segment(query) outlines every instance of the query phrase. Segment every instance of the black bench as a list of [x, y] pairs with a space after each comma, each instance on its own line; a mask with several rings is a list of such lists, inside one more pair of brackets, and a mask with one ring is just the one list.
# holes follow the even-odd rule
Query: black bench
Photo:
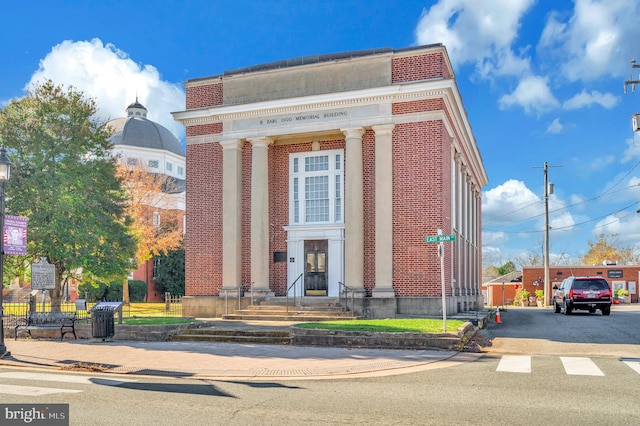
[[65, 334], [72, 333], [75, 339], [77, 339], [75, 330], [76, 312], [48, 312], [42, 313], [28, 311], [26, 316], [18, 320], [18, 324], [15, 327], [15, 339], [17, 340], [19, 331], [24, 330], [28, 331], [30, 337], [31, 335], [31, 329], [59, 329], [61, 334], [61, 340], [63, 340]]

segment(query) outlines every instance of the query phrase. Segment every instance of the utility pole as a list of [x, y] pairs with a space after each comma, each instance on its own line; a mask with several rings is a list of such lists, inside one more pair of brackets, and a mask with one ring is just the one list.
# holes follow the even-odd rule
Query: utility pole
[[562, 167], [560, 166], [549, 166], [547, 161], [545, 162], [543, 167], [544, 175], [544, 200], [545, 218], [544, 241], [544, 252], [543, 256], [544, 262], [543, 302], [544, 307], [548, 306], [548, 299], [547, 295], [550, 294], [550, 287], [548, 293], [547, 288], [550, 284], [549, 267], [549, 211], [548, 207], [549, 201], [549, 195], [553, 193], [553, 184], [548, 182], [548, 167]]
[[543, 307], [547, 307], [547, 287], [549, 283], [549, 220], [548, 203], [549, 193], [548, 170], [548, 164], [546, 161], [544, 164], [544, 192], [545, 214], [545, 229], [544, 246], [545, 244], [544, 253], [544, 272], [543, 295]]
[[[638, 79], [634, 80], [630, 74], [629, 80], [625, 81], [624, 86], [624, 92], [626, 95], [627, 89], [627, 88], [630, 84], [632, 90], [632, 94], [635, 90], [635, 88], [636, 84], [640, 84], [640, 79]], [[632, 69], [636, 68], [640, 68], [640, 64], [636, 64], [636, 63], [635, 59], [631, 61], [631, 63]]]
[[[640, 132], [640, 113], [632, 114], [632, 126], [634, 133]], [[627, 94], [627, 88], [630, 84], [633, 93], [635, 89], [636, 84], [640, 84], [640, 79], [633, 79], [630, 74], [629, 80], [625, 81], [624, 86], [624, 93]], [[640, 64], [636, 64], [635, 59], [631, 61], [632, 69], [636, 68], [640, 68]]]

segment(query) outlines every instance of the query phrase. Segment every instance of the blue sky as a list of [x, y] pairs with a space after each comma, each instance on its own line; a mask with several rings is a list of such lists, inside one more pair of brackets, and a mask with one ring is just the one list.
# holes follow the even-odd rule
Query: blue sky
[[164, 125], [184, 141], [184, 129], [172, 120], [170, 112], [184, 109], [184, 80], [218, 74], [227, 70], [309, 55], [388, 47], [399, 49], [421, 44], [444, 43], [453, 64], [457, 81], [490, 182], [483, 190], [483, 263], [503, 264], [541, 254], [544, 239], [543, 164], [547, 162], [555, 193], [549, 197], [551, 258], [580, 258], [600, 234], [613, 235], [621, 247], [640, 247], [640, 136], [632, 131], [631, 116], [640, 112], [640, 91], [623, 93], [625, 80], [639, 80], [640, 69], [631, 69], [631, 59], [640, 59], [640, 1], [634, 0], [419, 0], [194, 1], [38, 1], [5, 3], [0, 18], [0, 107], [24, 95], [27, 87], [45, 78], [75, 87], [97, 100], [102, 119], [122, 117], [126, 106], [137, 98], [149, 109], [149, 118]]

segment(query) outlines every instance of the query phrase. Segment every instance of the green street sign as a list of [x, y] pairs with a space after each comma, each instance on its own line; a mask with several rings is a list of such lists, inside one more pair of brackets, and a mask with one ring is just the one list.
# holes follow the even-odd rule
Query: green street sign
[[447, 235], [427, 236], [425, 239], [425, 243], [429, 243], [450, 242], [455, 241], [455, 235], [453, 234], [449, 234], [451, 235]]

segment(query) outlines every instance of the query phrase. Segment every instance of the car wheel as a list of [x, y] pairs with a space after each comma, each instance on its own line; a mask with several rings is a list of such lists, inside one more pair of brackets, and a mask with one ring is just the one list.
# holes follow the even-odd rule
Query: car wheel
[[561, 308], [556, 302], [555, 300], [554, 302], [554, 311], [555, 313], [559, 313], [561, 312]]
[[607, 316], [610, 315], [611, 308], [609, 307], [605, 307], [601, 309], [602, 313], [602, 315], [603, 315]]
[[570, 315], [572, 311], [572, 310], [569, 306], [567, 301], [565, 301], [564, 308], [564, 315]]

